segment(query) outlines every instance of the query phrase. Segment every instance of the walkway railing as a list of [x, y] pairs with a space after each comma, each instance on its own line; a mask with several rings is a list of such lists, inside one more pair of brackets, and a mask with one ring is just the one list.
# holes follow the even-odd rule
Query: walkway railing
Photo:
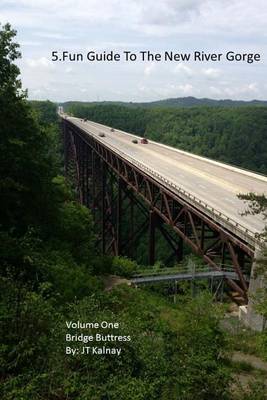
[[145, 283], [149, 283], [167, 281], [175, 281], [188, 280], [199, 279], [218, 278], [222, 278], [239, 279], [237, 274], [233, 268], [223, 268], [220, 270], [215, 270], [206, 266], [196, 266], [192, 268], [192, 266], [184, 267], [186, 266], [179, 266], [181, 267], [155, 269], [155, 268], [141, 270], [130, 279], [132, 283], [138, 284]]

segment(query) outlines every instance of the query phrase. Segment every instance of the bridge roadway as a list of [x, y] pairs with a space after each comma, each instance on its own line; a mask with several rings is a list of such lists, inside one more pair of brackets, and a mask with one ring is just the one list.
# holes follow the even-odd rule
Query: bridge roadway
[[[90, 121], [84, 121], [78, 118], [67, 116], [61, 113], [61, 116], [77, 126], [97, 140], [128, 157], [143, 165], [145, 172], [151, 174], [155, 178], [154, 174], [162, 177], [172, 184], [172, 191], [180, 195], [182, 190], [190, 194], [189, 202], [198, 203], [198, 208], [210, 215], [210, 209], [214, 214], [215, 220], [230, 229], [242, 238], [253, 244], [255, 235], [263, 230], [265, 223], [262, 215], [240, 215], [246, 208], [244, 202], [237, 198], [237, 194], [252, 192], [267, 195], [267, 177], [262, 175], [258, 174], [198, 156], [164, 145], [149, 140], [149, 144], [140, 144], [140, 137], [116, 129], [112, 132], [110, 127]], [[134, 138], [138, 139], [138, 144], [131, 143]], [[100, 137], [99, 133], [104, 133], [105, 137]]]

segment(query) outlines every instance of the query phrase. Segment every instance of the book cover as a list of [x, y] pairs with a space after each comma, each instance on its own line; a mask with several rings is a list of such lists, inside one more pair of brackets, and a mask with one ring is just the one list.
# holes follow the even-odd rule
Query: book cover
[[267, 391], [267, 353], [266, 228], [267, 206], [267, 128], [266, 35], [267, 3], [262, 0], [176, 0], [143, 0], [63, 1], [1, 0], [0, 5], [0, 207], [0, 398], [7, 400], [265, 400]]

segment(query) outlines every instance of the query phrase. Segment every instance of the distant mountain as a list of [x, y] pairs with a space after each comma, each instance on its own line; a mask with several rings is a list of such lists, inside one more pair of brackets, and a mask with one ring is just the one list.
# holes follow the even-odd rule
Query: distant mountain
[[253, 101], [232, 100], [228, 99], [222, 100], [216, 100], [207, 98], [203, 98], [199, 99], [194, 97], [184, 97], [180, 98], [171, 98], [169, 99], [156, 101], [148, 103], [151, 106], [177, 107], [181, 107], [204, 106], [218, 106], [229, 107], [250, 106], [267, 106], [267, 101], [251, 100]]
[[149, 102], [129, 102], [111, 101], [91, 102], [71, 101], [60, 104], [67, 107], [74, 104], [85, 105], [121, 105], [131, 107], [146, 107], [177, 108], [189, 107], [200, 106], [223, 107], [229, 107], [252, 106], [267, 106], [267, 101], [253, 100], [252, 101], [234, 100], [227, 99], [221, 100], [217, 100], [206, 98], [185, 97], [173, 98], [155, 101]]

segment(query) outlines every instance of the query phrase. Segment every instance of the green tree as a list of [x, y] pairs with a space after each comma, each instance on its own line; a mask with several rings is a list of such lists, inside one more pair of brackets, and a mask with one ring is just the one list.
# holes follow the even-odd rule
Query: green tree
[[16, 32], [8, 25], [0, 26], [0, 128], [0, 190], [1, 194], [0, 211], [0, 219], [3, 227], [24, 231], [29, 224], [42, 223], [47, 210], [46, 206], [51, 180], [55, 173], [55, 164], [49, 151], [50, 135], [49, 131], [42, 128], [38, 125], [37, 119], [26, 100], [26, 92], [21, 91], [21, 83], [19, 79], [19, 69], [14, 63], [20, 56], [19, 45], [13, 41]]
[[12, 96], [13, 98], [17, 99], [19, 96], [23, 98], [25, 94], [20, 92], [21, 86], [21, 82], [18, 78], [20, 73], [19, 69], [14, 62], [21, 57], [18, 43], [13, 42], [13, 39], [16, 35], [16, 30], [11, 29], [11, 25], [7, 23], [6, 25], [2, 26], [0, 25], [0, 86], [0, 97]]

